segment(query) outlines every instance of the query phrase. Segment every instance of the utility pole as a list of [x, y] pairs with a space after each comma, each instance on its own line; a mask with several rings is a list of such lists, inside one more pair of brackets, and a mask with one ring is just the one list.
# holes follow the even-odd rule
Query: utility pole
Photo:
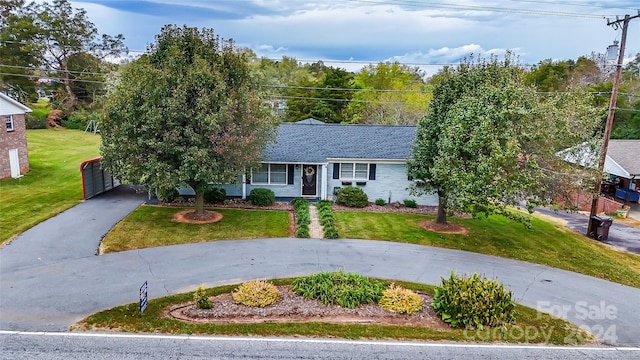
[[617, 19], [614, 21], [608, 21], [606, 26], [613, 26], [615, 30], [622, 28], [621, 42], [617, 60], [617, 65], [606, 122], [604, 136], [599, 162], [595, 192], [592, 202], [589, 218], [587, 232], [587, 236], [595, 232], [594, 225], [592, 219], [597, 213], [597, 209], [598, 201], [600, 196], [602, 180], [601, 178], [604, 171], [604, 166], [612, 127], [614, 118], [618, 91], [621, 75], [624, 56], [628, 25], [630, 21], [635, 18], [640, 18], [640, 10], [636, 16], [625, 15], [624, 19]]

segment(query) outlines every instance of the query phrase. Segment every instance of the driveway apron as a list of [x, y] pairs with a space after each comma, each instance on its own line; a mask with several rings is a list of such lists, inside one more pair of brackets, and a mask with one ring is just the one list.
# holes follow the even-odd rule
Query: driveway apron
[[285, 238], [221, 241], [146, 249], [98, 256], [94, 255], [101, 237], [118, 221], [142, 202], [140, 196], [124, 192], [90, 200], [26, 232], [0, 250], [0, 329], [23, 331], [66, 331], [69, 326], [91, 313], [119, 305], [139, 301], [139, 287], [147, 280], [150, 298], [194, 290], [200, 284], [211, 286], [241, 282], [247, 280], [299, 276], [321, 271], [353, 271], [368, 276], [433, 284], [437, 284], [453, 270], [459, 274], [479, 273], [491, 278], [496, 278], [512, 289], [518, 302], [565, 318], [590, 330], [605, 342], [621, 346], [640, 346], [640, 289], [630, 287], [583, 275], [534, 264], [468, 252], [392, 242], [345, 239], [334, 240]]

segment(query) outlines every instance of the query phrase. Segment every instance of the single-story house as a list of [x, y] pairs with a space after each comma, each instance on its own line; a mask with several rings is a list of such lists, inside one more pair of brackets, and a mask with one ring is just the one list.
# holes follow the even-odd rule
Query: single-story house
[[407, 160], [410, 156], [416, 133], [416, 126], [363, 125], [328, 124], [314, 119], [307, 119], [294, 123], [283, 123], [279, 125], [276, 141], [268, 146], [263, 155], [265, 160], [258, 169], [254, 169], [247, 175], [240, 175], [236, 184], [222, 185], [228, 196], [246, 198], [253, 188], [267, 188], [273, 190], [278, 200], [288, 200], [300, 197], [315, 200], [333, 200], [337, 191], [341, 188], [353, 185], [364, 190], [371, 202], [381, 198], [386, 202], [401, 202], [405, 199], [412, 199], [421, 205], [437, 205], [437, 195], [433, 194], [418, 197], [410, 195], [407, 189], [412, 183], [407, 174]]
[[31, 109], [8, 96], [0, 92], [0, 179], [12, 177], [17, 178], [29, 171], [29, 165], [26, 133], [25, 114], [32, 111]]
[[[608, 177], [603, 180], [601, 189], [602, 195], [598, 203], [598, 212], [614, 213], [624, 205], [631, 205], [632, 210], [638, 202], [640, 186], [640, 140], [632, 140], [610, 139], [608, 145], [603, 172]], [[586, 167], [596, 169], [599, 161], [594, 147], [587, 144], [581, 144], [557, 153], [565, 160]], [[591, 206], [591, 194], [575, 194], [572, 201], [574, 206], [582, 210], [588, 211]]]

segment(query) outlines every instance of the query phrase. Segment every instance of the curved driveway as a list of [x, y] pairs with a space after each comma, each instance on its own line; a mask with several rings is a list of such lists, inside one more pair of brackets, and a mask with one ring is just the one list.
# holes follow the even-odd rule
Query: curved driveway
[[367, 276], [436, 284], [453, 270], [457, 273], [480, 273], [503, 282], [513, 290], [517, 302], [565, 317], [573, 322], [587, 327], [607, 343], [623, 346], [640, 346], [640, 290], [583, 275], [535, 264], [461, 251], [381, 241], [302, 239], [287, 238], [221, 241], [147, 249], [97, 256], [95, 251], [101, 239], [113, 225], [142, 202], [145, 198], [123, 187], [85, 202], [27, 231], [0, 249], [0, 330], [37, 331], [66, 331], [71, 324], [94, 312], [119, 305], [138, 301], [139, 288], [144, 281], [148, 281], [150, 298], [192, 290], [201, 283], [210, 286], [240, 282], [251, 279], [287, 277], [340, 269], [357, 272]]

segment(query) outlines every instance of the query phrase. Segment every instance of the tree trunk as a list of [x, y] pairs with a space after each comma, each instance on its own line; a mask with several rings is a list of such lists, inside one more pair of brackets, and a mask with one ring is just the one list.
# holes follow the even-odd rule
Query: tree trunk
[[204, 192], [196, 190], [195, 205], [195, 214], [200, 215], [204, 214]]
[[438, 199], [438, 209], [437, 214], [436, 223], [439, 224], [445, 225], [447, 223], [446, 218], [447, 203], [447, 199], [445, 191], [441, 189], [437, 189]]

